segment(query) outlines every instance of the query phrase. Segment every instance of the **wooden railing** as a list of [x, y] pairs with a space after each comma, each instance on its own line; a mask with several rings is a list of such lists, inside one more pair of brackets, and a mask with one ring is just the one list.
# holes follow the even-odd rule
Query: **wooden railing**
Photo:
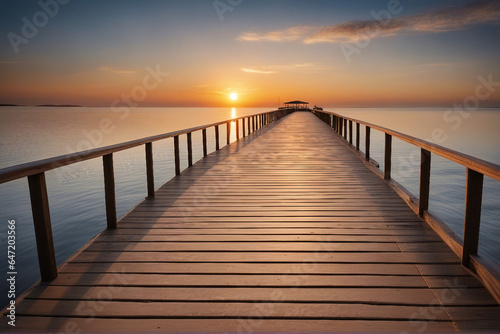
[[42, 281], [50, 281], [57, 277], [57, 269], [52, 234], [50, 214], [46, 183], [45, 172], [82, 161], [102, 157], [103, 162], [105, 201], [107, 225], [108, 230], [117, 228], [117, 222], [113, 154], [117, 152], [143, 145], [145, 145], [147, 189], [148, 196], [153, 197], [155, 193], [153, 159], [153, 142], [170, 138], [174, 138], [174, 149], [175, 175], [181, 174], [179, 136], [187, 134], [188, 166], [193, 166], [192, 133], [196, 131], [202, 131], [203, 158], [208, 155], [207, 140], [207, 128], [215, 127], [215, 150], [220, 150], [219, 126], [226, 125], [227, 143], [230, 144], [231, 132], [231, 123], [236, 123], [236, 140], [240, 140], [240, 120], [242, 138], [264, 126], [275, 121], [292, 112], [292, 110], [278, 110], [269, 112], [240, 117], [215, 123], [149, 137], [109, 146], [51, 158], [0, 169], [0, 184], [26, 177], [28, 180], [40, 272]]
[[[477, 274], [500, 304], [500, 266], [496, 261], [489, 259], [485, 256], [478, 256], [479, 235], [481, 212], [483, 181], [485, 175], [500, 182], [500, 166], [447, 148], [439, 145], [370, 123], [331, 112], [312, 110], [317, 116], [331, 127], [345, 140], [347, 144], [363, 158], [368, 166], [381, 177], [407, 202], [410, 207], [427, 222], [460, 258], [463, 266], [469, 268]], [[466, 179], [465, 214], [463, 239], [459, 237], [440, 219], [429, 211], [430, 174], [431, 170], [431, 152], [462, 165], [467, 168]], [[392, 144], [392, 136], [421, 148], [419, 196], [418, 200], [402, 186], [391, 178]], [[384, 170], [382, 173], [370, 163], [371, 128], [385, 133]], [[360, 125], [365, 125], [365, 148], [364, 153], [360, 151]], [[356, 126], [356, 140], [353, 144], [353, 122]]]

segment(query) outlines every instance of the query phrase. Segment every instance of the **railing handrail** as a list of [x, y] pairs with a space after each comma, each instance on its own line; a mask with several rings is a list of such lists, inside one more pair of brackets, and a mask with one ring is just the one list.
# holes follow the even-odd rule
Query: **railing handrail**
[[[113, 154], [116, 152], [144, 145], [145, 149], [147, 192], [150, 198], [155, 196], [153, 157], [153, 142], [169, 138], [174, 138], [174, 157], [175, 175], [181, 175], [179, 135], [187, 135], [188, 167], [193, 166], [192, 133], [196, 131], [202, 131], [203, 158], [208, 155], [207, 144], [207, 128], [215, 127], [215, 150], [220, 150], [219, 135], [219, 126], [225, 124], [227, 136], [226, 141], [228, 146], [231, 141], [231, 124], [236, 122], [236, 141], [240, 140], [240, 118], [242, 122], [241, 133], [243, 137], [250, 134], [271, 123], [276, 121], [284, 115], [278, 109], [265, 112], [243, 116], [213, 123], [130, 141], [122, 143], [41, 160], [5, 168], [0, 170], [0, 184], [22, 178], [27, 177], [28, 181], [40, 272], [42, 281], [50, 281], [58, 276], [52, 233], [49, 204], [45, 173], [47, 171], [90, 159], [102, 157], [103, 163], [104, 185], [104, 191], [107, 225], [108, 229], [117, 229], [117, 222]], [[245, 131], [245, 120], [247, 120], [247, 131]]]
[[[488, 176], [495, 180], [500, 181], [500, 165], [476, 158], [433, 143], [390, 129], [371, 123], [329, 111], [312, 110], [319, 118], [335, 130], [344, 140], [364, 158], [366, 164], [406, 201], [408, 206], [424, 220], [460, 258], [462, 265], [474, 271], [480, 278], [485, 286], [500, 304], [500, 267], [495, 261], [491, 261], [486, 257], [478, 255], [479, 237], [484, 175]], [[466, 181], [464, 223], [464, 231], [462, 240], [439, 219], [429, 212], [431, 163], [431, 152], [466, 167]], [[419, 190], [418, 198], [411, 194], [391, 177], [392, 161], [392, 137], [398, 138], [420, 148], [420, 167]], [[384, 166], [383, 173], [369, 164], [370, 160], [370, 134], [372, 128], [385, 133]], [[360, 124], [365, 125], [365, 152], [360, 151]], [[353, 132], [353, 122], [356, 126], [356, 142], [354, 147]]]
[[356, 122], [391, 135], [404, 141], [424, 149], [460, 164], [470, 169], [477, 171], [496, 180], [500, 181], [500, 165], [469, 155], [451, 149], [416, 137], [371, 123], [333, 112], [327, 111], [321, 111], [321, 112], [337, 116], [351, 121]]
[[0, 169], [0, 184], [43, 172], [58, 168], [80, 162], [101, 157], [108, 154], [118, 152], [148, 143], [170, 138], [181, 135], [236, 121], [243, 119], [273, 112], [279, 110], [273, 110], [260, 113], [243, 116], [213, 123], [180, 130], [120, 143], [83, 151], [66, 154], [16, 165]]

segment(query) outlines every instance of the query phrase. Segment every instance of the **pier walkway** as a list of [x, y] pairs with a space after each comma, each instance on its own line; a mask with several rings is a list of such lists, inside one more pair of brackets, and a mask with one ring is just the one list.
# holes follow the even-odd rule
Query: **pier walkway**
[[118, 228], [105, 230], [59, 268], [59, 276], [51, 282], [33, 287], [16, 306], [16, 328], [1, 326], [4, 330], [65, 332], [70, 333], [95, 331], [178, 332], [392, 332], [452, 332], [485, 329], [500, 330], [500, 306], [474, 276], [460, 265], [460, 260], [426, 223], [411, 210], [403, 200], [354, 153], [332, 129], [310, 112], [296, 112], [209, 155], [160, 188], [153, 198], [146, 199], [118, 223]]

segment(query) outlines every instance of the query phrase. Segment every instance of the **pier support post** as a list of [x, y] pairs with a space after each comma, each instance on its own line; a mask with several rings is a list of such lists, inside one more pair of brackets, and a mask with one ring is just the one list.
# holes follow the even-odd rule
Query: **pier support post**
[[344, 129], [344, 136], [343, 136], [346, 141], [347, 139], [347, 119], [342, 120], [344, 121], [343, 127]]
[[192, 140], [192, 133], [190, 132], [188, 133], [187, 134], [187, 141], [188, 159], [188, 165], [190, 168], [193, 164], [193, 157]]
[[46, 186], [45, 173], [44, 172], [34, 175], [28, 176], [28, 180], [35, 233], [37, 250], [40, 272], [42, 281], [47, 282], [54, 279], [58, 276], [53, 241], [53, 240], [47, 190]]
[[174, 136], [174, 152], [175, 170], [175, 175], [180, 175], [180, 157], [179, 140], [179, 136]]
[[215, 142], [216, 150], [219, 150], [220, 146], [219, 145], [219, 125], [215, 125]]
[[390, 180], [391, 178], [391, 173], [392, 153], [392, 135], [386, 133], [385, 136], [385, 144], [384, 165], [384, 179], [386, 180]]
[[154, 180], [153, 156], [152, 146], [152, 142], [150, 142], [145, 144], [146, 163], [147, 185], [148, 197], [154, 197], [155, 193]]
[[208, 154], [207, 147], [207, 132], [206, 128], [202, 130], [202, 134], [203, 150], [203, 155], [205, 158]]
[[428, 209], [429, 202], [430, 184], [431, 157], [431, 152], [426, 150], [422, 148], [421, 151], [420, 176], [420, 183], [419, 206], [419, 216], [423, 216], [424, 212]]
[[240, 136], [239, 120], [237, 120], [239, 119], [235, 120], [236, 134], [236, 141], [238, 141]]
[[353, 124], [352, 120], [349, 120], [349, 142], [352, 146], [353, 142]]
[[356, 122], [356, 150], [359, 151], [360, 145], [360, 123]]
[[371, 128], [368, 126], [366, 126], [365, 143], [365, 160], [368, 161], [370, 160], [370, 132]]
[[480, 221], [482, 201], [482, 192], [484, 175], [471, 169], [467, 168], [466, 194], [465, 209], [465, 218], [464, 227], [463, 244], [462, 265], [466, 267], [470, 267], [470, 255], [477, 255], [478, 247], [480, 225]]
[[105, 194], [106, 210], [107, 222], [107, 229], [116, 229], [117, 227], [116, 205], [115, 194], [114, 169], [113, 162], [113, 154], [103, 155], [103, 166], [104, 174]]
[[226, 123], [226, 144], [228, 145], [230, 144], [231, 128], [231, 123], [230, 121]]

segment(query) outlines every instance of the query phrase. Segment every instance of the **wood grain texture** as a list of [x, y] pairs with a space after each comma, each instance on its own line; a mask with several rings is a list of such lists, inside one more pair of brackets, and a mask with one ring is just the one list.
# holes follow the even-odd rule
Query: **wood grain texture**
[[[16, 331], [153, 332], [449, 332], [484, 328], [497, 331], [498, 306], [476, 278], [461, 266], [459, 259], [383, 180], [371, 172], [359, 158], [343, 144], [333, 129], [310, 113], [296, 112], [209, 155], [166, 184], [119, 222], [118, 229], [105, 231], [83, 250], [59, 268], [60, 276], [48, 285], [35, 286], [17, 305]], [[252, 129], [258, 128], [253, 118]]]

